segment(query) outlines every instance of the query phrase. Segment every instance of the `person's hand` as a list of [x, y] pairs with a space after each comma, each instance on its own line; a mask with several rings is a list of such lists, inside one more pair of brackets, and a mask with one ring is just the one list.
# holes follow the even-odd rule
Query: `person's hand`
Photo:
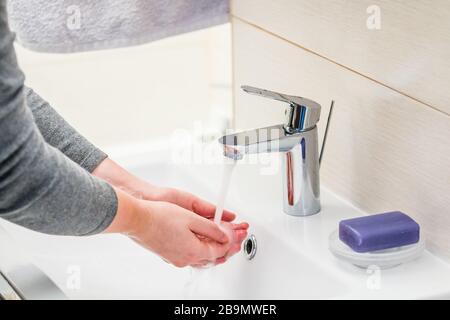
[[[93, 172], [94, 175], [108, 182], [115, 187], [124, 191], [137, 198], [146, 200], [170, 202], [206, 218], [213, 219], [215, 212], [215, 206], [212, 204], [194, 195], [187, 192], [172, 188], [164, 188], [155, 186], [133, 175], [129, 172], [107, 157]], [[224, 210], [222, 218], [223, 221], [230, 222], [234, 220], [236, 216], [234, 213]]]
[[226, 222], [222, 222], [221, 228], [228, 236], [231, 240], [231, 244], [230, 248], [225, 256], [220, 258], [215, 261], [215, 265], [221, 264], [227, 261], [227, 259], [237, 253], [241, 250], [242, 241], [247, 237], [247, 231], [249, 227], [248, 223], [244, 222], [238, 224]]
[[225, 223], [220, 227], [210, 220], [171, 203], [159, 201], [145, 201], [136, 199], [120, 190], [116, 189], [119, 202], [118, 212], [112, 224], [107, 228], [106, 232], [117, 232], [125, 234], [144, 247], [154, 252], [168, 262], [178, 267], [191, 266], [200, 267], [211, 263], [216, 264], [222, 263], [230, 256], [238, 251], [243, 240], [247, 234], [248, 223], [238, 224]]
[[225, 262], [230, 256], [239, 251], [241, 243], [247, 234], [246, 230], [248, 226], [247, 224], [235, 225], [229, 224], [221, 228], [211, 221], [195, 214], [190, 211], [168, 202], [149, 202], [145, 201], [143, 204], [148, 213], [141, 225], [129, 236], [144, 247], [149, 249], [157, 254], [167, 261], [178, 267], [192, 266], [199, 267], [211, 264], [217, 264]]
[[[213, 219], [215, 214], [216, 206], [211, 203], [196, 196], [188, 192], [181, 190], [173, 188], [154, 188], [153, 190], [147, 193], [152, 193], [147, 195], [146, 196], [147, 192], [144, 192], [144, 199], [169, 202], [177, 205], [195, 213], [201, 216], [209, 219]], [[231, 222], [235, 220], [236, 216], [234, 213], [224, 209], [222, 217], [222, 221], [227, 222]]]

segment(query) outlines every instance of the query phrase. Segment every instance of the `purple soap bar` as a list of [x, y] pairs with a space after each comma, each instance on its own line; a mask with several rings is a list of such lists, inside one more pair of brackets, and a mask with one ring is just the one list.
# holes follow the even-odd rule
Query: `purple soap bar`
[[385, 213], [367, 216], [351, 219], [341, 221], [339, 225], [339, 239], [346, 244], [356, 252], [367, 252], [397, 247], [419, 242], [420, 227], [414, 220], [407, 215], [399, 211]]

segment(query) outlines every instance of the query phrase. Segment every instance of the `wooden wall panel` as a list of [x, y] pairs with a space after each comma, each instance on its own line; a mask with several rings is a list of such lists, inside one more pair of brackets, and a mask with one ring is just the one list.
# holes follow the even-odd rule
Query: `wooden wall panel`
[[[302, 46], [342, 66], [422, 102], [445, 113], [450, 114], [450, 0], [397, 0], [393, 1], [371, 0], [232, 0], [232, 14], [236, 17]], [[373, 14], [366, 11], [371, 5], [377, 5], [380, 9], [380, 30], [368, 29], [366, 21]]]

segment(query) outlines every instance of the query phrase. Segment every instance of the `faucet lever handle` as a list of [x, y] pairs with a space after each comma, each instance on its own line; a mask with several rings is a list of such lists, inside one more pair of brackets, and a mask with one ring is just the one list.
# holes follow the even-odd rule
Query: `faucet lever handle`
[[276, 92], [245, 85], [241, 87], [246, 93], [247, 93], [260, 96], [263, 97], [272, 99], [284, 102], [291, 104], [295, 104], [294, 97], [286, 95]]
[[314, 101], [302, 97], [283, 94], [276, 92], [245, 85], [241, 87], [247, 93], [284, 102], [288, 103], [290, 106], [286, 113], [286, 122], [283, 126], [287, 133], [294, 133], [306, 130], [314, 127], [320, 118], [321, 106]]
[[250, 86], [245, 85], [240, 87], [246, 92], [250, 94], [257, 95], [263, 97], [285, 102], [293, 106], [302, 106], [306, 107], [310, 109], [318, 109], [320, 112], [320, 105], [311, 100], [302, 97], [283, 94], [276, 92], [264, 89], [262, 89]]

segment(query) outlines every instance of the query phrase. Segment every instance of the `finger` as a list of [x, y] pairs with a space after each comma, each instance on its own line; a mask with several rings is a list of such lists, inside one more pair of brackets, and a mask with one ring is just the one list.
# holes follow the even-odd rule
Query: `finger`
[[233, 222], [232, 227], [233, 230], [238, 230], [242, 229], [243, 230], [247, 230], [249, 228], [249, 224], [245, 222], [241, 222], [243, 223], [235, 224]]
[[[222, 220], [222, 222], [226, 222], [228, 223], [233, 221], [236, 217], [236, 215], [235, 214], [228, 211], [223, 211]], [[214, 220], [214, 216], [209, 217], [203, 216], [204, 217], [211, 220]]]
[[236, 216], [237, 215], [227, 210], [224, 210], [222, 216], [222, 221], [230, 222], [235, 220]]
[[193, 264], [191, 264], [192, 267], [197, 268], [206, 268], [214, 264], [210, 261], [206, 260], [201, 260], [200, 262]]
[[239, 242], [234, 244], [233, 244], [231, 248], [228, 251], [226, 255], [226, 256], [216, 259], [215, 263], [213, 264], [217, 265], [215, 266], [223, 264], [232, 256], [241, 251], [241, 242]]
[[247, 236], [247, 232], [244, 230], [237, 230], [236, 232], [235, 230], [236, 239], [229, 250], [227, 252], [225, 256], [219, 258], [215, 261], [215, 265], [219, 265], [225, 263], [227, 260], [229, 258], [237, 253], [241, 251], [241, 246], [242, 242]]
[[240, 244], [245, 238], [246, 238], [248, 234], [246, 230], [236, 230], [238, 231], [234, 231], [235, 235], [235, 239], [237, 240], [234, 240]]
[[[197, 214], [207, 218], [214, 218], [216, 209], [216, 206], [206, 201], [201, 199], [194, 196], [192, 196], [196, 199], [193, 199], [191, 206], [191, 210]], [[225, 221], [229, 222], [233, 221], [236, 217], [236, 215], [228, 210], [224, 210], [222, 216], [222, 220]]]
[[229, 244], [220, 244], [216, 242], [202, 242], [200, 246], [199, 244], [198, 251], [198, 256], [200, 261], [215, 261], [220, 258], [226, 256], [231, 247], [231, 243]]
[[[235, 242], [241, 242], [247, 237], [248, 233], [246, 229], [234, 229], [233, 231], [234, 235], [231, 239]], [[208, 239], [207, 237], [197, 234], [196, 235], [200, 240], [207, 241]]]
[[230, 230], [246, 230], [249, 228], [249, 224], [245, 222], [237, 223], [222, 222], [221, 225], [221, 226]]
[[221, 264], [225, 263], [227, 259], [225, 258], [227, 257], [222, 257], [218, 258], [215, 262], [215, 264], [216, 266]]
[[207, 219], [199, 217], [193, 216], [192, 221], [189, 226], [191, 231], [198, 235], [203, 236], [223, 244], [228, 242], [230, 240], [226, 234], [218, 225], [211, 221]]
[[240, 244], [237, 244], [233, 245], [230, 249], [227, 254], [227, 258], [228, 258], [237, 253], [241, 250], [241, 248]]
[[200, 200], [199, 198], [192, 194], [188, 192], [184, 191], [174, 188], [169, 188], [170, 192], [167, 192], [163, 200], [166, 201], [170, 202], [190, 211], [191, 211], [195, 212], [194, 207], [195, 207], [195, 203]]
[[[176, 189], [172, 189], [172, 197], [168, 201], [176, 204], [186, 209], [194, 212], [197, 214], [207, 218], [214, 218], [216, 207], [212, 204], [204, 200], [199, 198], [191, 193]], [[230, 222], [234, 220], [236, 216], [235, 214], [225, 209], [221, 220]]]
[[236, 235], [236, 240], [228, 245], [226, 243], [225, 245], [212, 242], [203, 242], [203, 244], [199, 250], [199, 256], [201, 260], [216, 261], [215, 263], [221, 264], [225, 262], [227, 259], [240, 251], [242, 242], [247, 236], [247, 232], [244, 230], [235, 231]]

